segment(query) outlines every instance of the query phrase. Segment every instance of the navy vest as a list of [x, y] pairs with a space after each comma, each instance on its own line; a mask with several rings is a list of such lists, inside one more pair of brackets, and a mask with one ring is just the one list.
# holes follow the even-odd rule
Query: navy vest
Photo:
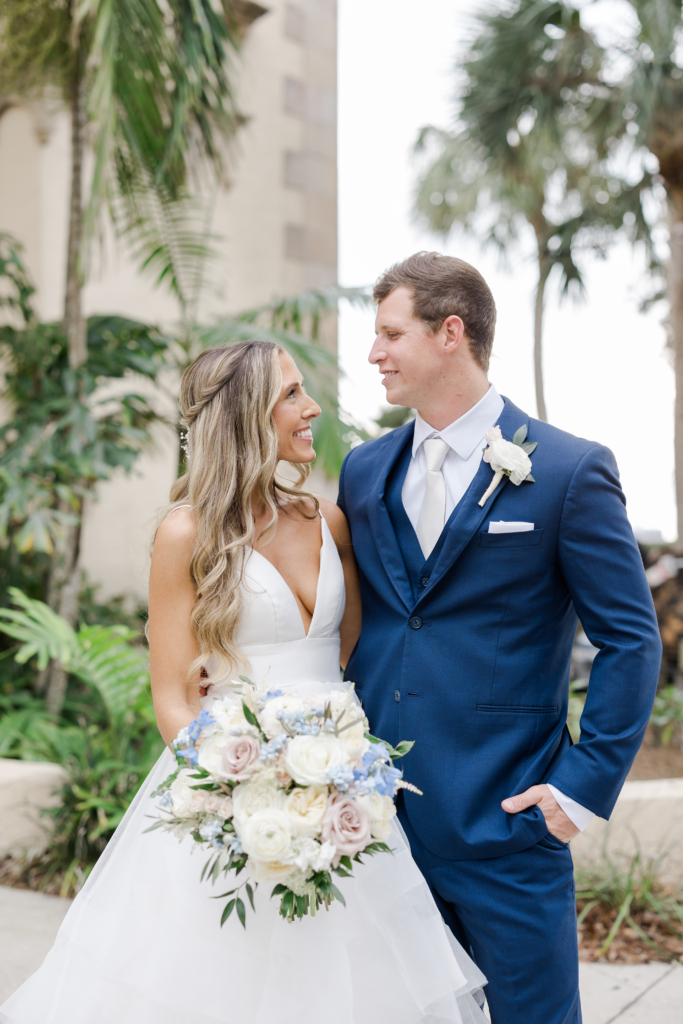
[[406, 513], [402, 499], [402, 488], [412, 455], [413, 436], [411, 432], [387, 480], [384, 497], [387, 509], [408, 574], [415, 603], [428, 584], [431, 573], [437, 561], [447, 533], [445, 527], [429, 557], [426, 561], [414, 529]]

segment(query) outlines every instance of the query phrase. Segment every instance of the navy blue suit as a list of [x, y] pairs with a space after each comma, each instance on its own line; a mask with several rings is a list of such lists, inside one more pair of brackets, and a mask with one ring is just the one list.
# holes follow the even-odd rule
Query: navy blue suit
[[[534, 483], [512, 484], [506, 476], [482, 509], [478, 504], [493, 475], [483, 460], [470, 488], [454, 510], [426, 563], [401, 501], [401, 488], [411, 455], [412, 423], [353, 450], [343, 463], [338, 501], [348, 520], [359, 567], [363, 609], [363, 631], [345, 672], [355, 682], [374, 732], [390, 741], [415, 740], [415, 747], [402, 764], [406, 775], [425, 795], [405, 794], [399, 810], [415, 854], [449, 923], [489, 976], [488, 997], [495, 1024], [523, 1020], [525, 1024], [569, 1024], [580, 1020], [576, 978], [576, 935], [570, 851], [550, 834], [538, 807], [511, 816], [500, 809], [502, 799], [547, 781], [603, 818], [609, 816], [644, 734], [652, 706], [660, 666], [661, 646], [652, 602], [611, 451], [530, 418], [507, 399], [498, 424], [508, 440], [523, 423], [538, 446], [532, 456]], [[570, 659], [578, 615], [589, 639], [599, 650], [593, 665], [580, 742], [573, 746], [566, 724]], [[490, 520], [534, 522], [532, 532], [490, 534]], [[532, 979], [542, 972], [542, 989]]]

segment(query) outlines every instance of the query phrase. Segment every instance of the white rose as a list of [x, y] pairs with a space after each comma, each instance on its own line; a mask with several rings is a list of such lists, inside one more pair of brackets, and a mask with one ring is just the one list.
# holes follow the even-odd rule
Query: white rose
[[486, 438], [490, 445], [484, 452], [484, 461], [490, 464], [494, 472], [509, 472], [511, 483], [518, 485], [525, 480], [531, 471], [532, 465], [529, 457], [522, 447], [504, 439], [500, 435], [500, 428], [496, 427], [486, 433]]
[[212, 775], [216, 775], [217, 768], [220, 760], [222, 750], [222, 746], [225, 740], [225, 736], [221, 729], [217, 729], [202, 740], [201, 744], [198, 750], [198, 765], [203, 768]]
[[172, 802], [172, 812], [175, 817], [181, 818], [193, 815], [193, 799], [198, 792], [190, 787], [198, 784], [199, 780], [191, 778], [196, 773], [194, 769], [181, 769], [178, 775], [171, 785], [170, 790]]
[[297, 696], [285, 694], [281, 696], [272, 698], [266, 701], [262, 710], [258, 716], [263, 730], [269, 739], [286, 731], [277, 716], [278, 711], [284, 711], [288, 713], [293, 713], [304, 710], [304, 702]]
[[338, 738], [332, 734], [323, 733], [316, 736], [296, 736], [289, 743], [285, 757], [285, 766], [288, 773], [298, 784], [306, 786], [324, 783], [330, 770], [336, 766], [349, 763], [349, 758]]
[[286, 798], [284, 808], [290, 818], [294, 833], [301, 836], [314, 836], [320, 832], [323, 817], [327, 808], [328, 796], [328, 790], [326, 786], [311, 785], [305, 788], [296, 788]]
[[369, 748], [370, 743], [365, 736], [369, 724], [358, 707], [351, 707], [341, 722], [340, 728], [347, 722], [357, 722], [351, 728], [345, 729], [339, 733], [339, 739], [351, 762], [357, 762]]
[[282, 809], [285, 799], [284, 791], [276, 788], [274, 780], [265, 777], [259, 777], [251, 781], [241, 783], [233, 789], [233, 816], [238, 829], [240, 830], [251, 816], [258, 811], [269, 809]]
[[273, 862], [284, 865], [292, 863], [293, 852], [291, 843], [292, 837], [290, 818], [284, 811], [269, 808], [256, 812], [248, 818], [240, 832], [240, 837], [244, 851], [256, 860], [269, 863]]
[[382, 842], [387, 842], [390, 837], [391, 829], [391, 820], [396, 816], [396, 809], [395, 804], [391, 797], [382, 795], [375, 791], [355, 798], [356, 802], [365, 809], [371, 819], [371, 833], [373, 838]]
[[243, 734], [252, 736], [258, 739], [260, 735], [258, 729], [247, 721], [244, 715], [241, 699], [237, 700], [222, 701], [218, 707], [218, 701], [212, 706], [211, 713], [226, 734], [232, 734], [234, 729]]

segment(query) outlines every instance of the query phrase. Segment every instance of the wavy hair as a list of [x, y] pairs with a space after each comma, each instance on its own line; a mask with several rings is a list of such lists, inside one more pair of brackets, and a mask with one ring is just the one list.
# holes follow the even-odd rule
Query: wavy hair
[[272, 413], [281, 393], [282, 379], [278, 356], [282, 349], [272, 342], [247, 341], [206, 350], [183, 373], [180, 391], [181, 422], [187, 431], [189, 456], [185, 472], [171, 488], [171, 503], [163, 515], [183, 504], [191, 504], [196, 525], [196, 539], [189, 570], [198, 595], [190, 620], [202, 654], [191, 667], [191, 674], [200, 669], [209, 655], [214, 656], [219, 674], [231, 673], [248, 664], [235, 639], [242, 604], [241, 591], [247, 552], [252, 546], [256, 535], [251, 502], [257, 496], [272, 515], [262, 535], [276, 531], [279, 497], [311, 498], [317, 516], [319, 505], [315, 497], [300, 489], [311, 471], [308, 464], [295, 464], [299, 479], [291, 486], [276, 478], [278, 435]]

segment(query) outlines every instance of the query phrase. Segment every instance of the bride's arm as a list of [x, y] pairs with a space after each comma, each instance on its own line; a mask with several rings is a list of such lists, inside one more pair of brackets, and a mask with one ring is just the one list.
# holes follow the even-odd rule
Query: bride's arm
[[163, 520], [157, 531], [152, 556], [149, 589], [149, 635], [151, 682], [157, 724], [164, 741], [169, 745], [179, 731], [197, 717], [200, 710], [199, 695], [200, 675], [190, 676], [190, 666], [200, 653], [191, 626], [191, 615], [196, 596], [189, 570], [195, 538], [194, 519], [190, 508], [179, 508]]
[[358, 573], [350, 532], [346, 518], [340, 508], [331, 501], [318, 496], [321, 510], [337, 546], [344, 573], [346, 596], [345, 610], [340, 627], [341, 648], [340, 653], [340, 662], [344, 669], [360, 636], [361, 626], [361, 603]]

